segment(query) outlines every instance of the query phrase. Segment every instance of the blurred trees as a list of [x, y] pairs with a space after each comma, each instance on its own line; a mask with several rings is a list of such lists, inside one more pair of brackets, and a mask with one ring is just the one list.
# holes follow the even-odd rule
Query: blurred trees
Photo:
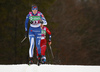
[[[100, 0], [58, 0], [49, 0], [51, 1], [43, 0], [18, 0], [2, 0], [4, 1], [0, 1], [0, 43], [0, 64], [23, 63], [27, 63], [28, 59], [28, 54], [29, 44], [28, 39], [23, 43], [21, 45], [20, 41], [24, 38], [24, 26], [25, 18], [29, 11], [31, 11], [31, 5], [33, 4], [37, 4], [39, 8], [39, 12], [40, 10], [44, 15], [46, 18], [48, 23], [47, 27], [51, 30], [52, 34], [52, 46], [55, 58], [57, 64], [83, 64], [100, 65], [100, 44], [99, 46], [100, 40], [100, 33], [99, 35], [100, 29], [100, 23], [99, 25], [100, 19], [100, 9], [99, 11], [100, 5]], [[47, 51], [46, 53], [47, 57], [47, 61], [49, 59], [52, 57], [48, 58]]]
[[60, 61], [58, 62], [61, 64], [100, 64], [99, 62], [100, 60], [100, 44], [99, 46], [100, 40], [100, 33], [99, 35], [100, 29], [100, 23], [99, 25], [100, 17], [100, 9], [99, 11], [100, 4], [99, 6], [100, 2], [99, 0], [67, 0], [60, 1], [62, 0], [57, 0], [49, 10], [51, 17], [51, 21], [55, 22], [57, 25], [58, 26], [54, 29], [52, 29], [53, 31], [52, 33], [54, 34], [52, 39], [54, 39], [54, 45], [53, 45], [55, 52], [56, 59]]

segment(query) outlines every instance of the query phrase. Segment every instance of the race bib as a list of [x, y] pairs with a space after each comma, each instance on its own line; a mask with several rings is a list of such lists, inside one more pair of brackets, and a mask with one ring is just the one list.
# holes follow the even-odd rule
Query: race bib
[[29, 17], [30, 21], [31, 24], [35, 25], [39, 24], [39, 20], [42, 18], [39, 16], [31, 16]]
[[29, 17], [30, 21], [37, 21], [41, 19], [41, 17], [39, 16], [31, 16]]
[[41, 34], [42, 34], [46, 35], [46, 31], [45, 30], [41, 30]]

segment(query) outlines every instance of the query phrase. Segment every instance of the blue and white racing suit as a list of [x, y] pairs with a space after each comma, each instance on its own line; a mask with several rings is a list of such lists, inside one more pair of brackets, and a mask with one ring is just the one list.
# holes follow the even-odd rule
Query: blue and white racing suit
[[[38, 54], [41, 54], [41, 49], [40, 45], [41, 37], [41, 26], [40, 28], [41, 22], [40, 24], [39, 20], [35, 21], [33, 21], [30, 23], [29, 34], [30, 47], [29, 50], [29, 57], [33, 57], [34, 48], [35, 44], [35, 40], [36, 41], [36, 45], [38, 52]], [[40, 16], [41, 20], [43, 21], [43, 25], [47, 25], [47, 22], [44, 16], [41, 12], [38, 11], [35, 15], [31, 12], [30, 11], [26, 18], [25, 25], [25, 31], [27, 31], [28, 25], [28, 23], [30, 19], [30, 17], [35, 16]]]

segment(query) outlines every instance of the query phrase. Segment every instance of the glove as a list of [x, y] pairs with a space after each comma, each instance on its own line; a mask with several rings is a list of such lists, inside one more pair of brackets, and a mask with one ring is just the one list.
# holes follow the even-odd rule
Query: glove
[[25, 31], [25, 37], [28, 37], [28, 33], [29, 32]]
[[48, 42], [49, 45], [51, 45], [51, 39], [49, 39]]
[[51, 45], [51, 41], [49, 41], [48, 44]]
[[50, 38], [48, 42], [51, 42], [51, 40]]
[[43, 24], [43, 21], [42, 20], [38, 21], [42, 24]]
[[34, 23], [32, 22], [34, 21], [30, 21], [30, 24]]
[[48, 44], [51, 45], [51, 35], [49, 35], [49, 40]]

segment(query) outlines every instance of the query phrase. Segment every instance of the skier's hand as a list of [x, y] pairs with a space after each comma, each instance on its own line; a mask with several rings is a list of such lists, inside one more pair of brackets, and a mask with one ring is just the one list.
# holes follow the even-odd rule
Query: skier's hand
[[52, 41], [48, 42], [49, 46], [53, 43], [51, 42]]
[[43, 28], [43, 26], [45, 25], [41, 24], [41, 28]]
[[52, 41], [51, 43], [51, 39], [49, 39], [48, 44], [51, 45]]
[[42, 20], [38, 21], [42, 24], [43, 24], [43, 21]]
[[26, 30], [25, 32], [25, 36], [27, 39], [28, 35], [28, 32]]
[[30, 21], [30, 24], [34, 23], [32, 22], [34, 21]]

